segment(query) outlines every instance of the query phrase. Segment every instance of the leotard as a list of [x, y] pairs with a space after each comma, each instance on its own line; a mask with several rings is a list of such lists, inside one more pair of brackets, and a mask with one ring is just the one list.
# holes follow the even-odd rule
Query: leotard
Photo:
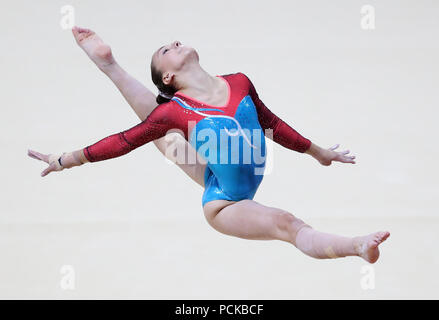
[[185, 138], [207, 162], [204, 178], [205, 189], [202, 198], [202, 205], [214, 200], [224, 200], [237, 201], [253, 198], [262, 180], [265, 166], [266, 150], [265, 141], [266, 129], [272, 129], [272, 140], [289, 149], [304, 153], [311, 146], [311, 141], [301, 135], [268, 109], [260, 99], [253, 84], [245, 74], [239, 73], [216, 76], [225, 81], [228, 87], [228, 100], [225, 106], [215, 106], [204, 103], [181, 93], [177, 92], [169, 102], [158, 105], [145, 120], [130, 129], [109, 136], [83, 149], [86, 158], [91, 162], [100, 161], [121, 156], [149, 142], [165, 136], [168, 131], [177, 129], [181, 131]]

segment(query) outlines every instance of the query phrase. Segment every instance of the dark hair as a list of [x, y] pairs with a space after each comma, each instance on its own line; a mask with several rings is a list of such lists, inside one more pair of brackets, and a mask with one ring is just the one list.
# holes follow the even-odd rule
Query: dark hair
[[[153, 82], [159, 90], [160, 91], [168, 95], [172, 96], [178, 91], [174, 86], [170, 85], [165, 85], [162, 80], [162, 72], [155, 67], [151, 60], [151, 77]], [[156, 98], [156, 102], [159, 104], [165, 103], [170, 101], [170, 99], [168, 99], [159, 94]]]

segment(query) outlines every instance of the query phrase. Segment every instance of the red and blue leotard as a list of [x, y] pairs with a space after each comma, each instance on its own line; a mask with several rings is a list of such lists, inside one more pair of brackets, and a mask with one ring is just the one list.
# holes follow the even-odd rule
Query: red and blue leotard
[[219, 77], [227, 83], [229, 91], [228, 102], [223, 107], [209, 105], [177, 92], [170, 102], [158, 105], [144, 121], [129, 129], [109, 136], [83, 149], [86, 158], [91, 162], [100, 161], [121, 156], [149, 142], [163, 137], [170, 129], [178, 129], [183, 132], [185, 138], [207, 162], [204, 178], [205, 186], [201, 205], [213, 200], [226, 200], [237, 201], [253, 198], [262, 180], [264, 171], [266, 154], [265, 139], [266, 129], [272, 129], [272, 136], [274, 141], [289, 149], [304, 153], [310, 146], [312, 141], [302, 136], [269, 110], [259, 98], [254, 86], [248, 77], [244, 73], [227, 74]]

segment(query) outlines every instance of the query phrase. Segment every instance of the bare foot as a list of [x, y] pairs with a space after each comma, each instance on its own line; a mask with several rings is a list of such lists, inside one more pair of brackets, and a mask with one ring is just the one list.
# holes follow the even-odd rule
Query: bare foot
[[95, 64], [101, 69], [112, 65], [115, 61], [112, 55], [111, 49], [109, 45], [105, 44], [102, 40], [96, 33], [89, 29], [77, 27], [76, 26], [72, 28], [72, 32], [77, 43], [86, 53]]
[[368, 262], [374, 264], [378, 259], [380, 254], [378, 246], [387, 239], [391, 234], [387, 231], [383, 232], [377, 232], [366, 236], [358, 237], [354, 239], [354, 245], [359, 256], [366, 260]]

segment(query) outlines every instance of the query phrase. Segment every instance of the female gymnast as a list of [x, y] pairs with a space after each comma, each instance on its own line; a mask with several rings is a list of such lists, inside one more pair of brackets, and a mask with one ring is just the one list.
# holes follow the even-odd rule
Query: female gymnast
[[291, 243], [308, 256], [319, 259], [358, 256], [373, 264], [379, 259], [379, 245], [390, 236], [388, 230], [357, 237], [345, 237], [317, 231], [289, 212], [278, 208], [265, 206], [252, 200], [261, 182], [265, 165], [265, 134], [274, 141], [289, 149], [310, 155], [327, 167], [334, 161], [355, 164], [354, 156], [348, 156], [349, 150], [337, 153], [338, 144], [328, 149], [323, 149], [301, 135], [270, 111], [259, 98], [254, 86], [248, 77], [241, 72], [213, 77], [200, 66], [198, 54], [196, 50], [177, 41], [163, 46], [154, 53], [151, 62], [152, 80], [159, 90], [157, 97], [118, 65], [113, 56], [110, 47], [102, 41], [98, 35], [89, 29], [74, 27], [72, 31], [77, 43], [91, 59], [115, 84], [142, 122], [127, 130], [109, 136], [80, 150], [61, 154], [44, 154], [28, 149], [28, 156], [50, 164], [40, 175], [45, 176], [51, 172], [121, 156], [149, 142], [153, 141], [161, 152], [172, 161], [176, 162], [175, 154], [166, 151], [167, 143], [164, 139], [169, 130], [178, 128], [181, 136], [177, 142], [197, 160], [193, 163], [176, 163], [185, 173], [204, 188], [202, 202], [204, 214], [209, 224], [219, 232], [244, 239], [265, 240], [281, 240]]

